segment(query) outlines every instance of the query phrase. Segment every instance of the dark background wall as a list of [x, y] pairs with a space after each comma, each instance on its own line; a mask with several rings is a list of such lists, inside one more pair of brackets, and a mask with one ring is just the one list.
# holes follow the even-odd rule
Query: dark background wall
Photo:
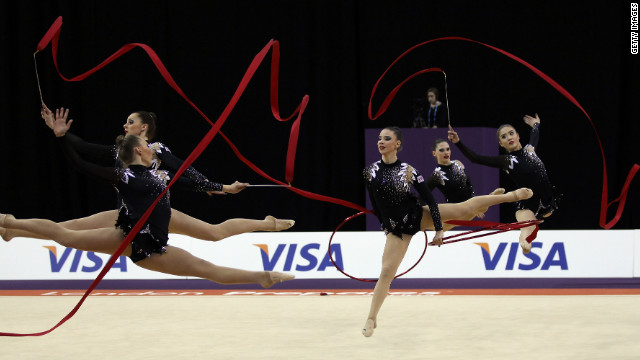
[[[302, 121], [293, 186], [364, 205], [365, 195], [361, 177], [364, 160], [364, 129], [390, 125], [411, 126], [411, 102], [432, 85], [443, 87], [442, 74], [428, 74], [414, 79], [403, 88], [385, 115], [375, 121], [367, 120], [367, 107], [373, 85], [395, 58], [415, 44], [443, 36], [460, 36], [491, 44], [519, 56], [552, 77], [573, 94], [591, 116], [601, 138], [608, 167], [609, 199], [617, 197], [631, 165], [638, 162], [640, 55], [630, 55], [630, 2], [600, 4], [597, 9], [578, 1], [388, 1], [233, 1], [4, 1], [0, 3], [0, 151], [3, 166], [0, 178], [0, 210], [21, 217], [40, 217], [64, 220], [114, 208], [114, 192], [109, 186], [86, 177], [71, 169], [39, 116], [39, 102], [32, 55], [40, 39], [59, 14], [64, 17], [58, 63], [67, 78], [92, 68], [124, 44], [140, 41], [154, 48], [182, 89], [211, 119], [216, 119], [227, 104], [254, 55], [272, 38], [281, 42], [280, 112], [290, 114], [305, 93], [312, 99]], [[603, 167], [595, 132], [583, 114], [550, 86], [521, 65], [489, 49], [466, 42], [451, 41], [425, 46], [401, 61], [385, 78], [373, 103], [376, 110], [385, 95], [403, 79], [422, 68], [439, 67], [446, 71], [452, 125], [495, 127], [505, 122], [514, 123], [526, 141], [529, 134], [521, 119], [524, 114], [540, 114], [543, 125], [538, 153], [545, 162], [553, 181], [565, 195], [560, 211], [544, 224], [547, 229], [598, 229]], [[45, 101], [49, 107], [69, 107], [74, 121], [72, 131], [90, 141], [111, 144], [131, 111], [151, 110], [160, 118], [158, 138], [185, 159], [210, 126], [164, 82], [142, 50], [134, 50], [83, 82], [66, 83], [56, 74], [49, 49], [37, 55]], [[248, 189], [237, 195], [211, 197], [176, 191], [172, 192], [172, 206], [211, 223], [234, 217], [262, 217], [267, 214], [296, 218], [298, 231], [328, 231], [354, 210], [306, 199], [282, 189]], [[284, 163], [290, 123], [275, 122], [269, 109], [269, 62], [263, 64], [222, 129], [250, 160], [278, 179], [284, 179]], [[265, 183], [234, 156], [221, 138], [216, 137], [194, 166], [214, 180], [229, 183], [236, 180]], [[634, 179], [624, 215], [616, 228], [640, 227], [640, 184]], [[349, 224], [345, 229], [364, 230], [364, 220]], [[503, 221], [513, 221], [511, 210], [503, 208]]]

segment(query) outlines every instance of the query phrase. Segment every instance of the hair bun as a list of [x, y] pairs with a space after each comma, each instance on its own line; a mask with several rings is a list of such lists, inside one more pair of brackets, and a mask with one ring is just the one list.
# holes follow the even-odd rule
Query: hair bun
[[116, 141], [117, 142], [115, 142], [118, 147], [120, 147], [124, 141], [125, 137], [125, 135], [119, 135], [118, 137], [117, 135]]

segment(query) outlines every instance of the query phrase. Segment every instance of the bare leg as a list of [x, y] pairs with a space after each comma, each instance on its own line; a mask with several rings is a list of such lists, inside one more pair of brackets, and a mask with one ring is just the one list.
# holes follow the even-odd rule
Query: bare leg
[[[506, 193], [504, 188], [496, 188], [495, 190], [488, 194], [489, 195], [498, 195]], [[489, 209], [487, 208], [483, 208], [478, 211], [475, 216], [481, 219], [484, 218], [484, 213]], [[445, 231], [447, 230], [449, 229], [445, 229]]]
[[365, 337], [370, 337], [373, 333], [374, 329], [377, 325], [377, 315], [390, 289], [390, 285], [396, 274], [397, 270], [405, 255], [412, 237], [411, 235], [403, 234], [402, 239], [392, 234], [388, 233], [382, 258], [382, 264], [381, 273], [375, 287], [368, 317], [362, 332]]
[[[293, 279], [294, 275], [276, 272], [258, 271], [248, 271], [219, 266], [198, 258], [179, 248], [168, 246], [165, 254], [153, 254], [148, 258], [140, 261], [135, 264], [147, 269], [180, 276], [196, 276], [220, 283], [227, 284], [250, 283], [257, 283], [266, 288], [270, 287], [276, 283]], [[0, 227], [30, 231], [50, 238], [62, 245], [82, 250], [113, 254], [120, 245], [124, 237], [121, 229], [109, 228], [87, 230], [69, 230], [58, 224], [49, 220], [35, 219], [18, 220], [10, 216], [0, 215]], [[122, 253], [127, 256], [131, 254], [131, 245]]]
[[271, 216], [267, 216], [264, 220], [242, 219], [231, 219], [219, 224], [213, 225], [187, 215], [177, 210], [173, 209], [172, 210], [169, 228], [169, 232], [186, 235], [203, 240], [216, 241], [235, 235], [255, 231], [278, 231], [287, 229], [293, 226], [294, 220], [283, 220], [277, 219]]
[[[476, 196], [462, 203], [438, 204], [442, 222], [455, 219], [464, 219], [475, 216], [478, 211], [501, 203], [518, 201], [524, 199], [530, 198], [533, 194], [532, 190], [525, 188], [521, 188], [505, 194], [490, 195]], [[423, 217], [421, 223], [421, 230], [429, 229], [434, 230], [433, 222], [428, 207], [424, 207]]]
[[180, 276], [194, 276], [209, 280], [217, 283], [226, 284], [235, 284], [256, 283], [265, 288], [269, 288], [276, 283], [293, 279], [295, 275], [276, 272], [264, 271], [250, 271], [220, 266], [211, 263], [195, 256], [184, 250], [177, 247], [167, 246], [165, 254], [153, 254], [149, 257], [136, 263], [139, 266], [149, 270]]
[[[122, 230], [114, 227], [88, 230], [70, 230], [55, 222], [44, 219], [16, 219], [11, 215], [0, 214], [0, 227], [11, 230], [15, 229], [27, 231], [38, 234], [47, 239], [51, 239], [63, 246], [86, 251], [91, 251], [112, 254], [116, 251], [124, 238]], [[124, 252], [125, 256], [131, 253], [130, 245]]]
[[[231, 219], [217, 225], [213, 225], [189, 216], [172, 208], [172, 213], [169, 231], [172, 233], [182, 234], [204, 240], [217, 241], [235, 235], [248, 232], [259, 231], [281, 231], [292, 227], [295, 221], [291, 220], [287, 220], [277, 219], [272, 216], [268, 216], [263, 220], [239, 219]], [[118, 216], [118, 210], [109, 210], [86, 217], [58, 223], [69, 230], [85, 230], [112, 227], [114, 226]], [[5, 241], [9, 241], [15, 237], [27, 237], [41, 239], [52, 240], [43, 235], [19, 229], [6, 229], [0, 228], [0, 235]]]
[[[536, 224], [531, 226], [525, 227], [520, 229], [519, 243], [520, 243], [522, 249], [524, 254], [529, 253], [531, 248], [531, 243], [527, 241], [527, 238], [535, 229]], [[521, 210], [517, 210], [515, 215], [518, 222], [533, 220], [537, 219], [532, 211], [528, 209]]]
[[[110, 210], [95, 214], [90, 216], [58, 223], [60, 225], [70, 230], [85, 230], [114, 227], [118, 214], [117, 210]], [[0, 228], [0, 235], [5, 241], [9, 241], [15, 237], [26, 237], [40, 239], [51, 240], [51, 239], [43, 235], [19, 229], [4, 229]]]

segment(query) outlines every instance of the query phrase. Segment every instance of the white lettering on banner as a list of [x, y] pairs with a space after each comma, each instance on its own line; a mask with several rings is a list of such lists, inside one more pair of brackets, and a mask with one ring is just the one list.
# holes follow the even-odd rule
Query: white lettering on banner
[[[373, 295], [373, 291], [352, 292], [354, 291], [342, 292], [279, 292], [257, 291], [231, 291], [222, 295], [227, 296], [252, 296], [275, 295], [289, 295], [287, 296], [296, 295], [300, 296], [317, 295], [322, 295], [355, 296], [369, 296]], [[415, 292], [407, 292], [391, 291], [387, 294], [390, 296], [430, 296], [439, 295], [442, 293], [433, 291]]]
[[[159, 292], [152, 291], [138, 292], [111, 292], [107, 293], [103, 292], [98, 292], [95, 291], [89, 294], [89, 296], [183, 296], [204, 295], [203, 292]], [[85, 292], [63, 292], [53, 291], [42, 294], [42, 296], [83, 296]]]

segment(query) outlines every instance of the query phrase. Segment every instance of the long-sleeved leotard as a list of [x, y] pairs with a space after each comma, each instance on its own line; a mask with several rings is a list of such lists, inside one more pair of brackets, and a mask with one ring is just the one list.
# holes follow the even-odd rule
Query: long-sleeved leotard
[[448, 165], [439, 165], [434, 170], [432, 174], [427, 181], [427, 185], [431, 191], [436, 187], [444, 194], [447, 203], [459, 203], [467, 200], [474, 196], [474, 192], [472, 184], [464, 169], [463, 165], [459, 160], [454, 160]]
[[[182, 165], [184, 161], [175, 156], [165, 145], [159, 142], [149, 143], [148, 147], [153, 151], [152, 165], [149, 170], [153, 172], [159, 177], [164, 177], [165, 182], [168, 183], [173, 173], [174, 175]], [[104, 145], [89, 143], [74, 134], [68, 132], [63, 138], [79, 153], [97, 159], [108, 161], [115, 161], [118, 165], [120, 160], [117, 160], [117, 149], [115, 145]], [[183, 182], [178, 186], [182, 189], [200, 192], [207, 191], [202, 189], [211, 189], [214, 191], [222, 191], [223, 184], [209, 181], [202, 173], [200, 173], [191, 166], [184, 171], [183, 176], [191, 180], [190, 187], [186, 187], [187, 183]]]
[[477, 154], [467, 147], [460, 140], [456, 145], [468, 159], [474, 163], [500, 168], [507, 173], [517, 186], [530, 188], [534, 194], [531, 198], [517, 203], [518, 210], [527, 209], [531, 210], [537, 218], [542, 218], [548, 216], [558, 208], [558, 199], [554, 193], [554, 188], [549, 179], [545, 166], [535, 152], [539, 137], [539, 124], [535, 124], [531, 131], [529, 143], [521, 149], [510, 153], [506, 155], [492, 156], [485, 156]]
[[404, 234], [413, 235], [419, 231], [423, 213], [423, 209], [418, 199], [411, 191], [411, 184], [414, 187], [429, 207], [435, 230], [443, 230], [438, 206], [423, 178], [415, 168], [398, 160], [391, 164], [387, 164], [380, 160], [365, 168], [363, 174], [368, 192], [375, 212], [382, 225], [382, 229], [387, 233], [392, 233], [400, 238]]
[[[119, 213], [115, 226], [122, 229], [125, 235], [129, 233], [133, 227], [155, 200], [167, 187], [166, 180], [167, 176], [162, 174], [165, 170], [157, 170], [153, 172], [148, 168], [142, 165], [131, 165], [125, 169], [119, 166], [109, 167], [100, 166], [86, 161], [81, 158], [76, 150], [64, 137], [58, 138], [64, 148], [67, 155], [77, 168], [83, 172], [107, 181], [115, 187], [122, 201], [120, 206]], [[153, 253], [163, 253], [168, 240], [168, 231], [171, 214], [171, 208], [169, 200], [169, 192], [166, 192], [158, 203], [138, 234], [131, 243], [132, 249], [131, 259], [135, 262], [146, 258]], [[184, 187], [194, 187], [192, 179], [180, 177], [177, 182], [182, 182]], [[202, 191], [214, 190], [211, 188], [202, 188]]]

